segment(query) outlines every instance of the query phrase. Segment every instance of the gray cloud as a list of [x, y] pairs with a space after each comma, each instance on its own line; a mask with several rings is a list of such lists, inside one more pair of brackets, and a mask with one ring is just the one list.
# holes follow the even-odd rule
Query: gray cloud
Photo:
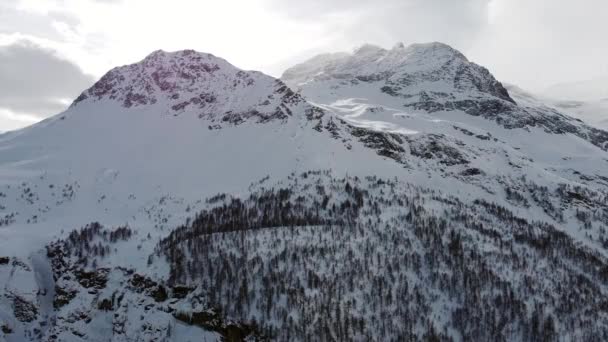
[[91, 85], [94, 81], [93, 77], [86, 74], [76, 65], [57, 56], [54, 51], [39, 46], [27, 41], [19, 41], [11, 45], [0, 46], [0, 107], [17, 114], [24, 114], [43, 118], [59, 112], [65, 108], [65, 104], [61, 104], [61, 100], [75, 98], [80, 92]]

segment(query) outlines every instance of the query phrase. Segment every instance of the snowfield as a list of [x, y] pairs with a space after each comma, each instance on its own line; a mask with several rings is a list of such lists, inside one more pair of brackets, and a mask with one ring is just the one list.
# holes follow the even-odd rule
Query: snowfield
[[24, 129], [0, 135], [0, 341], [155, 341], [278, 340], [282, 341], [525, 340], [601, 341], [608, 338], [608, 235], [608, 133], [562, 113], [558, 107], [500, 83], [488, 71], [445, 44], [430, 43], [384, 49], [367, 44], [353, 52], [321, 55], [287, 70], [280, 80], [254, 71], [244, 71], [215, 56], [194, 51], [154, 52], [141, 62], [112, 69], [62, 113]]

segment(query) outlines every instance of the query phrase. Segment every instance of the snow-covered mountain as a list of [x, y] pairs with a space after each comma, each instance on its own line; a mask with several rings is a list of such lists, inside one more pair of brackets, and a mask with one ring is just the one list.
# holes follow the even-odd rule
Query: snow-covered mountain
[[0, 341], [63, 341], [338, 340], [604, 340], [608, 334], [608, 318], [605, 314], [608, 273], [608, 206], [608, 132], [587, 125], [532, 97], [512, 94], [488, 71], [445, 44], [430, 43], [384, 49], [367, 44], [351, 53], [323, 54], [287, 70], [280, 81], [258, 72], [240, 70], [219, 57], [194, 51], [154, 52], [139, 63], [113, 69], [76, 99], [67, 111], [28, 128], [0, 135]]

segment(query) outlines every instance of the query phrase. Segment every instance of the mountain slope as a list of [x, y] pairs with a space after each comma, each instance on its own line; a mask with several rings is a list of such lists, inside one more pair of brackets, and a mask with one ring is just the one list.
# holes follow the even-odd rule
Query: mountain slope
[[29, 128], [0, 136], [0, 286], [0, 325], [4, 339], [97, 341], [170, 340], [230, 339], [285, 340], [473, 340], [603, 340], [608, 334], [608, 322], [605, 313], [608, 209], [607, 132], [588, 126], [539, 101], [514, 96], [486, 70], [447, 45], [434, 43], [381, 49], [367, 44], [354, 52], [323, 55], [287, 70], [280, 81], [258, 72], [243, 71], [214, 56], [193, 51], [155, 52], [139, 63], [113, 69], [79, 97], [67, 111]]

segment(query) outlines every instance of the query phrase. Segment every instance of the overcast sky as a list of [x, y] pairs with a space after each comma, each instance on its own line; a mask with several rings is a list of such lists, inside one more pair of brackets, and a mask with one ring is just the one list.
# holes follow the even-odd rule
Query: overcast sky
[[608, 0], [386, 0], [380, 1], [358, 0], [92, 0], [0, 0], [0, 131], [21, 127], [61, 111], [71, 100], [113, 66], [136, 62], [154, 50], [194, 49], [215, 54], [242, 68], [259, 70], [278, 77], [286, 67], [323, 52], [348, 51], [366, 42], [389, 48], [398, 42], [408, 43], [438, 41], [447, 43], [460, 50], [471, 60], [487, 67], [499, 80], [516, 84], [523, 88], [538, 91], [553, 84], [598, 78], [608, 75]]

